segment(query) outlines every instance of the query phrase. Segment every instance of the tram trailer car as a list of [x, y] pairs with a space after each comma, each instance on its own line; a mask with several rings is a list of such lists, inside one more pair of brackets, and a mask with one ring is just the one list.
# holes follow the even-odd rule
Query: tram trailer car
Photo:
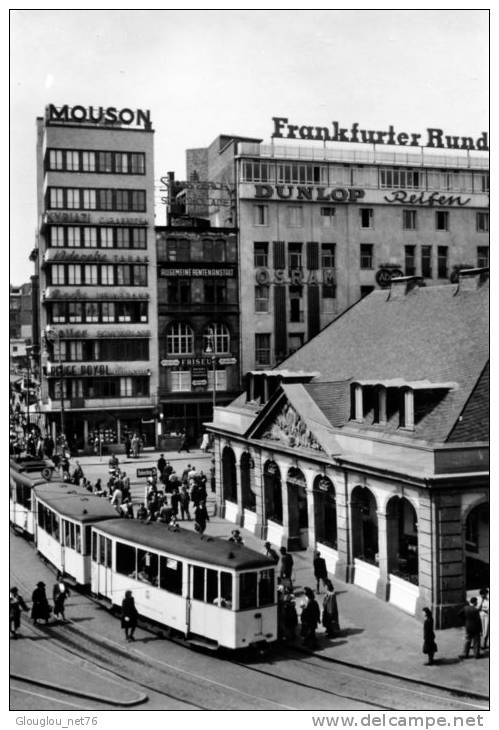
[[19, 532], [29, 539], [33, 539], [34, 535], [34, 530], [32, 504], [32, 491], [35, 486], [46, 483], [47, 479], [40, 474], [33, 474], [24, 470], [21, 462], [10, 459], [9, 474], [9, 482], [10, 486], [9, 495], [9, 513], [10, 521], [15, 531]]
[[96, 524], [92, 527], [92, 551], [91, 590], [96, 596], [107, 599], [113, 605], [120, 606], [127, 590], [132, 590], [139, 615], [182, 633], [187, 640], [213, 648], [241, 649], [273, 642], [277, 639], [277, 605], [275, 564], [266, 557], [243, 546], [218, 538], [201, 538], [198, 534], [184, 529], [174, 532], [159, 523], [143, 523], [133, 520], [114, 519]]
[[90, 586], [91, 576], [90, 554], [91, 548], [91, 525], [104, 520], [116, 518], [116, 511], [106, 500], [74, 485], [52, 483], [34, 486], [33, 495], [35, 541], [38, 552], [58, 570], [62, 572], [83, 588]]

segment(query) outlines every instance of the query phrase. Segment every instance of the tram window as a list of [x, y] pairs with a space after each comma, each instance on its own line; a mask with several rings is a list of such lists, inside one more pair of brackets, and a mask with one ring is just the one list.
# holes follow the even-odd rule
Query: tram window
[[206, 569], [206, 600], [208, 603], [212, 603], [218, 599], [218, 571], [211, 569]]
[[104, 536], [100, 535], [99, 538], [99, 561], [98, 559], [99, 564], [104, 565], [105, 565], [106, 551], [106, 545]]
[[97, 534], [94, 532], [92, 532], [92, 561], [97, 562]]
[[260, 578], [259, 587], [259, 606], [269, 605], [275, 603], [274, 588], [274, 569], [267, 570], [262, 570], [259, 574]]
[[116, 572], [134, 578], [136, 577], [136, 548], [129, 545], [118, 542], [116, 544]]
[[257, 606], [257, 572], [252, 572], [250, 573], [244, 573], [240, 575], [240, 585], [239, 608], [244, 609], [253, 608]]
[[60, 540], [60, 520], [58, 516], [54, 513], [52, 513], [52, 533], [54, 538], [58, 541]]
[[201, 567], [197, 566], [193, 566], [193, 598], [197, 600], [204, 601], [204, 577], [205, 569]]
[[110, 538], [105, 538], [106, 546], [106, 561], [105, 563], [107, 568], [112, 568], [112, 542]]
[[64, 545], [69, 548], [75, 549], [75, 524], [66, 520], [63, 520], [63, 527]]
[[178, 595], [182, 595], [182, 562], [171, 558], [160, 556], [160, 588], [167, 591]]
[[75, 524], [75, 550], [79, 553], [81, 553], [81, 527], [79, 524]]
[[85, 534], [84, 549], [83, 554], [85, 555], [89, 555], [90, 553], [91, 539], [91, 527], [92, 526], [89, 525], [85, 526]]
[[37, 518], [38, 526], [44, 529], [44, 515], [43, 506], [39, 502], [37, 506], [38, 507], [37, 512]]
[[232, 574], [227, 572], [221, 571], [220, 578], [220, 592], [222, 600], [221, 605], [228, 608], [232, 607], [233, 596], [232, 587]]
[[27, 486], [20, 484], [16, 484], [16, 502], [29, 509], [31, 508], [31, 489]]
[[42, 526], [45, 531], [50, 535], [52, 534], [52, 514], [50, 510], [42, 505], [42, 517], [43, 521]]
[[155, 586], [158, 586], [158, 554], [139, 549], [138, 552], [138, 579], [149, 583]]

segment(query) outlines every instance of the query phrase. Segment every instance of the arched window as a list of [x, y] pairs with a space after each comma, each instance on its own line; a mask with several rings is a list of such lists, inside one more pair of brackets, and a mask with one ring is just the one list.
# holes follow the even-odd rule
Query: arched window
[[189, 354], [193, 352], [193, 345], [194, 341], [193, 330], [188, 324], [179, 322], [172, 322], [167, 329], [167, 350], [168, 354]]
[[216, 354], [225, 354], [230, 353], [230, 334], [226, 325], [222, 323], [211, 323], [205, 330], [203, 335], [204, 343], [204, 350], [206, 350], [209, 345], [213, 349]]

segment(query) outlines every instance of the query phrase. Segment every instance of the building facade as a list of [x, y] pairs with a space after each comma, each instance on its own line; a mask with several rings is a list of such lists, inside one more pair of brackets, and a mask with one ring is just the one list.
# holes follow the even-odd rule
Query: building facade
[[43, 118], [37, 119], [37, 178], [39, 227], [37, 259], [40, 287], [40, 326], [42, 350], [42, 400], [49, 426], [53, 433], [63, 428], [70, 442], [77, 448], [93, 449], [99, 436], [103, 443], [120, 443], [128, 431], [143, 434], [147, 443], [154, 443], [155, 429], [153, 410], [156, 404], [157, 378], [156, 252], [154, 230], [154, 185], [153, 134], [148, 111], [110, 108], [56, 107], [49, 105]]
[[289, 549], [319, 549], [326, 559], [330, 573], [358, 585], [416, 616], [424, 604], [432, 607], [439, 628], [454, 624], [457, 609], [465, 602], [466, 590], [489, 584], [489, 459], [488, 276], [488, 269], [461, 271], [456, 284], [428, 287], [417, 276], [392, 279], [389, 290], [373, 292], [339, 316], [315, 338], [273, 370], [250, 372], [246, 392], [225, 408], [217, 408], [210, 429], [214, 435], [218, 502], [225, 517], [248, 528], [261, 538]]
[[28, 341], [27, 344], [31, 341], [33, 332], [32, 321], [32, 283], [25, 283], [20, 286], [16, 286], [10, 285], [9, 300], [9, 324], [10, 338], [12, 339]]
[[156, 228], [158, 275], [159, 392], [158, 401], [162, 435], [186, 433], [190, 441], [195, 441], [202, 435], [204, 422], [212, 420], [214, 402], [220, 405], [229, 403], [240, 390], [240, 340], [238, 284], [238, 254], [236, 231], [231, 228], [200, 228], [180, 221], [175, 225]]
[[241, 327], [245, 334], [242, 344], [242, 371], [272, 367], [309, 340], [350, 305], [373, 290], [388, 287], [391, 276], [420, 275], [427, 285], [443, 284], [454, 278], [459, 268], [488, 266], [489, 242], [489, 178], [487, 153], [477, 151], [464, 153], [447, 149], [443, 154], [424, 148], [416, 152], [378, 150], [374, 148], [277, 145], [238, 137], [220, 136], [206, 149], [187, 150], [187, 177], [227, 183], [226, 200], [233, 208], [220, 205], [206, 192], [205, 213], [216, 224], [230, 215], [239, 232], [241, 263]]

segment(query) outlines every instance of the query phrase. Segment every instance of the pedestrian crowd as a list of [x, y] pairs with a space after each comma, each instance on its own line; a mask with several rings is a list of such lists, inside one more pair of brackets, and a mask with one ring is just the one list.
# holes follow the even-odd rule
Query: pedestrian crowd
[[[52, 612], [57, 620], [67, 621], [65, 614], [65, 602], [71, 593], [62, 573], [59, 572], [53, 588], [53, 608], [50, 604], [46, 592], [46, 585], [43, 581], [39, 581], [32, 593], [31, 600], [31, 618], [34, 625], [38, 625], [41, 620], [48, 624]], [[22, 611], [29, 611], [28, 606], [16, 587], [10, 588], [9, 603], [9, 615], [10, 631], [12, 638], [17, 639], [19, 635], [18, 632], [21, 622], [21, 615]]]

